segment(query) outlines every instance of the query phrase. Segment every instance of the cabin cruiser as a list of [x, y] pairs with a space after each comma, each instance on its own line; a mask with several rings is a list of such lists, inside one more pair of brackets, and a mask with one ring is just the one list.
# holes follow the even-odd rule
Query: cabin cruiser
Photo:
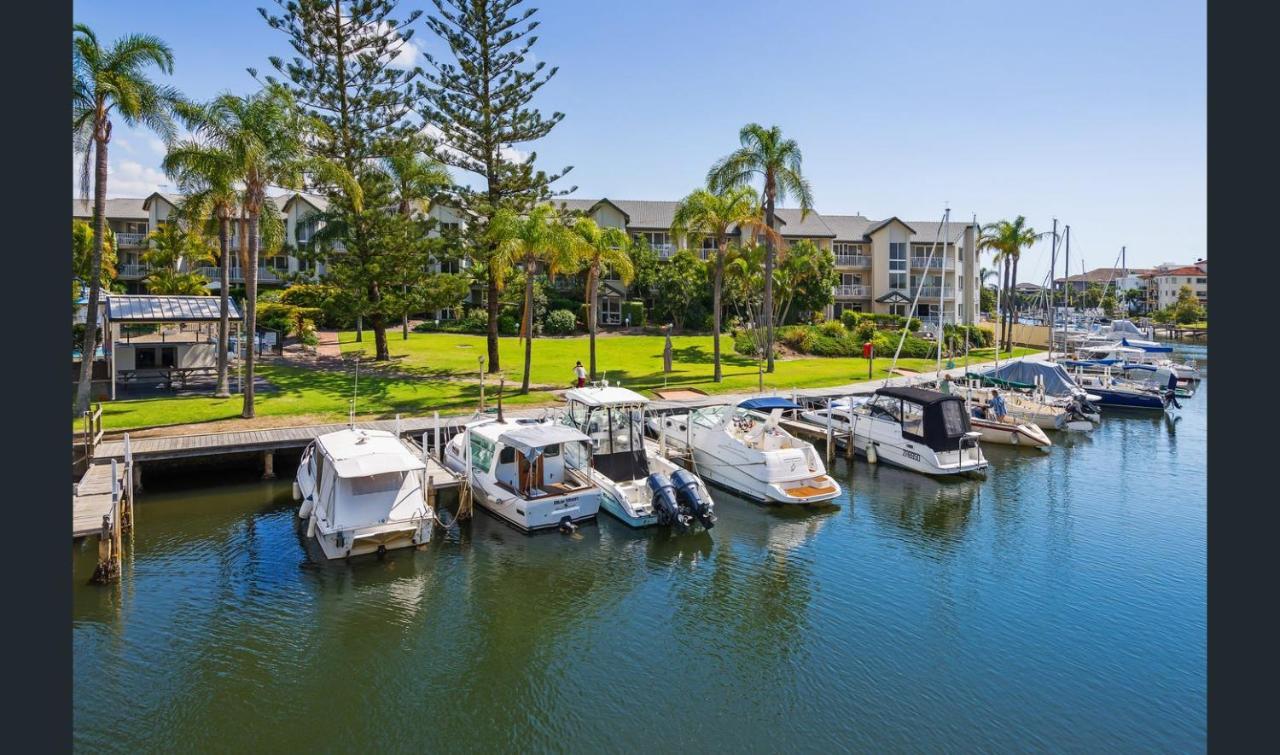
[[319, 436], [303, 452], [293, 487], [294, 498], [300, 501], [298, 516], [307, 522], [307, 537], [317, 540], [326, 558], [336, 559], [421, 544], [429, 541], [435, 517], [427, 499], [426, 464], [392, 432], [349, 428]]
[[927, 475], [967, 475], [984, 472], [988, 465], [979, 445], [980, 433], [972, 429], [963, 398], [937, 391], [914, 387], [882, 387], [865, 401], [846, 400], [821, 409], [802, 412], [801, 418], [819, 427], [831, 425], [835, 435], [852, 439], [855, 451], [874, 461], [880, 460]]
[[689, 455], [695, 472], [704, 479], [757, 502], [788, 504], [805, 504], [829, 501], [842, 493], [839, 484], [826, 473], [824, 464], [812, 445], [791, 435], [779, 425], [783, 411], [799, 411], [800, 407], [791, 401], [776, 397], [758, 397], [741, 401], [735, 405], [720, 405], [696, 409], [686, 414], [675, 414], [653, 419], [649, 429], [659, 435], [659, 442]]
[[1176, 400], [1173, 389], [1168, 387], [1153, 387], [1146, 384], [1115, 377], [1109, 372], [1102, 374], [1086, 373], [1078, 366], [1075, 378], [1076, 383], [1091, 394], [1098, 397], [1098, 404], [1105, 407], [1110, 407], [1163, 410]]
[[662, 454], [657, 444], [645, 438], [643, 415], [648, 399], [633, 391], [605, 384], [568, 390], [565, 395], [568, 405], [562, 423], [582, 432], [591, 439], [593, 462], [589, 467], [591, 479], [602, 491], [601, 508], [632, 527], [671, 526], [683, 531], [696, 522], [709, 529], [715, 524], [714, 505], [704, 483], [691, 472], [678, 466]]
[[582, 432], [546, 419], [522, 419], [511, 421], [493, 418], [471, 422], [446, 445], [444, 461], [447, 468], [466, 476], [475, 501], [492, 514], [525, 532], [556, 528], [571, 532], [577, 523], [595, 518], [601, 502], [601, 489], [590, 479], [591, 439]]
[[1120, 362], [1109, 360], [1064, 360], [1059, 363], [1071, 369], [1088, 374], [1109, 375], [1121, 376], [1128, 380], [1154, 388], [1172, 390], [1176, 398], [1191, 398], [1195, 393], [1196, 381], [1180, 378], [1172, 367], [1141, 363]]

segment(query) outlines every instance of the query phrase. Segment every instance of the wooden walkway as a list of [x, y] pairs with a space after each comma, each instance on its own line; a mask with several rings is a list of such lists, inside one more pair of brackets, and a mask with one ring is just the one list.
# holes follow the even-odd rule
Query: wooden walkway
[[[98, 534], [102, 531], [103, 517], [112, 512], [112, 488], [110, 460], [93, 462], [89, 467], [79, 483], [73, 496], [73, 539]], [[119, 488], [123, 492], [125, 483], [125, 469], [122, 463], [117, 468]]]

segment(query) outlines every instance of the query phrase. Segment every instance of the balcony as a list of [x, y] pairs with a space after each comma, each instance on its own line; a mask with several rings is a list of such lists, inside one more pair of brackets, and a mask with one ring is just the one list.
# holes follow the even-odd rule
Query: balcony
[[955, 270], [955, 260], [951, 258], [943, 258], [939, 256], [934, 256], [931, 261], [928, 257], [911, 257], [911, 267], [914, 269], [920, 269]]
[[136, 279], [145, 277], [149, 274], [151, 269], [149, 265], [145, 264], [122, 264], [117, 266], [117, 278], [122, 279]]
[[840, 254], [835, 254], [835, 264], [839, 267], [866, 268], [871, 268], [871, 257], [864, 255]]
[[651, 248], [658, 257], [660, 259], [670, 259], [678, 251], [674, 245], [670, 244], [660, 244], [658, 245], [652, 245]]
[[941, 297], [948, 299], [954, 299], [956, 295], [955, 287], [946, 287], [945, 293], [942, 286], [922, 286], [912, 291], [908, 295], [914, 298], [918, 292], [921, 301], [927, 302], [930, 300], [935, 300]]
[[147, 233], [121, 232], [115, 234], [116, 242], [118, 247], [139, 247], [147, 245]]
[[867, 285], [841, 285], [834, 287], [834, 295], [838, 298], [870, 298], [871, 294], [871, 287]]
[[[276, 283], [283, 282], [286, 273], [269, 267], [259, 267], [258, 272], [258, 283]], [[217, 267], [206, 266], [197, 268], [194, 270], [211, 281], [220, 281], [220, 273]], [[244, 283], [244, 278], [242, 268], [233, 265], [228, 271], [230, 283]]]

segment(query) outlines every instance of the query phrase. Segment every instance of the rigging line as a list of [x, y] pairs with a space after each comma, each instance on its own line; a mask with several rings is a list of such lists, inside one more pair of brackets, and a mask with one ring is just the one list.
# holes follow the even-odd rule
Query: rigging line
[[[917, 304], [924, 287], [918, 286], [907, 316], [899, 342], [894, 355], [886, 381], [891, 380], [903, 345], [908, 332], [910, 323], [914, 315]], [[926, 259], [925, 270], [927, 272], [942, 232], [942, 224], [940, 223], [936, 232], [934, 242]], [[908, 283], [910, 279], [910, 242], [906, 242], [907, 246]], [[944, 221], [949, 215], [949, 207], [944, 213]]]

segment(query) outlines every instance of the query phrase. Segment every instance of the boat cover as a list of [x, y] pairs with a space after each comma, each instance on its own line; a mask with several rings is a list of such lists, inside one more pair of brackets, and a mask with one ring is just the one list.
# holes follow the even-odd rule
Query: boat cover
[[1114, 333], [1122, 333], [1134, 336], [1145, 336], [1146, 334], [1137, 327], [1132, 321], [1125, 319], [1117, 319], [1112, 321], [1110, 329]]
[[324, 453], [328, 456], [338, 477], [345, 478], [356, 478], [388, 473], [425, 469], [425, 463], [402, 444], [392, 433], [374, 430], [351, 430], [347, 429], [320, 436], [317, 440]]
[[1020, 360], [1002, 364], [998, 367], [981, 374], [985, 377], [990, 377], [1008, 381], [1035, 385], [1038, 377], [1042, 380], [1046, 395], [1061, 397], [1070, 396], [1084, 392], [1060, 364]]
[[798, 405], [787, 399], [779, 397], [759, 397], [745, 400], [739, 403], [738, 407], [749, 410], [762, 411], [770, 411], [774, 409], [795, 410], [802, 409]]
[[583, 442], [590, 443], [590, 438], [578, 430], [565, 425], [547, 424], [518, 427], [501, 434], [498, 439], [501, 443], [514, 448], [531, 461], [539, 457], [545, 447], [570, 442]]
[[1132, 341], [1125, 337], [1120, 343], [1126, 347], [1139, 349], [1146, 352], [1172, 352], [1172, 347], [1149, 341], [1140, 341], [1136, 340]]

